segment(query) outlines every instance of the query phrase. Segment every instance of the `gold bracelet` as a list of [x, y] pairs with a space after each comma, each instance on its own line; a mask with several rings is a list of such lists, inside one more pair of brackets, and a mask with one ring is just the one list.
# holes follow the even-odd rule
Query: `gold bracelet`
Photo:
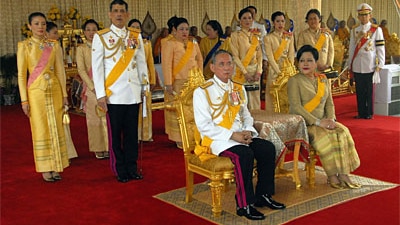
[[21, 105], [25, 105], [29, 104], [28, 101], [23, 101], [22, 100]]

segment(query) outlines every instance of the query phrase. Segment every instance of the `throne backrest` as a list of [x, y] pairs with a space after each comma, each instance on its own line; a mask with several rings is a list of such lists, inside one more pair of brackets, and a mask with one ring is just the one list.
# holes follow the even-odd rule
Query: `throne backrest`
[[199, 69], [194, 69], [190, 71], [188, 81], [184, 85], [181, 91], [175, 98], [177, 112], [177, 116], [180, 128], [182, 140], [183, 149], [185, 154], [191, 154], [194, 149], [195, 145], [194, 132], [196, 128], [197, 130], [194, 119], [193, 106], [193, 93], [195, 89], [205, 82], [204, 77], [202, 73]]

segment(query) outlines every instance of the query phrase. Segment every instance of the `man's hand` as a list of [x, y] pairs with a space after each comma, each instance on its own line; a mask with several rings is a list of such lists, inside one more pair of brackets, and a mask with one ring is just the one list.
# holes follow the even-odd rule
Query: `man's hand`
[[252, 142], [252, 138], [251, 133], [250, 131], [243, 131], [239, 132], [233, 132], [231, 139], [237, 142], [248, 145], [249, 144]]
[[97, 103], [100, 108], [105, 112], [106, 112], [108, 111], [106, 98], [105, 96], [99, 99], [97, 99]]

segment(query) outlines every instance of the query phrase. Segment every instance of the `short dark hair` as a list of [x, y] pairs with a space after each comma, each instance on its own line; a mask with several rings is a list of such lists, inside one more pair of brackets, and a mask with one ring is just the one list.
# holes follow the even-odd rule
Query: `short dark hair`
[[257, 13], [257, 8], [254, 6], [251, 5], [246, 8], [250, 9], [254, 9], [255, 13]]
[[286, 17], [284, 13], [280, 11], [278, 11], [274, 12], [271, 16], [271, 21], [274, 21], [276, 17], [281, 16], [283, 16], [286, 20]]
[[211, 20], [207, 22], [207, 26], [208, 25], [212, 27], [212, 29], [217, 31], [219, 37], [221, 37], [223, 34], [222, 26], [220, 24], [217, 20]]
[[314, 56], [312, 57], [316, 60], [314, 61], [318, 61], [319, 57], [319, 55], [318, 50], [310, 45], [305, 45], [303, 46], [297, 51], [297, 55], [296, 56], [297, 60], [301, 60], [300, 59], [303, 53], [308, 52], [309, 52]]
[[211, 63], [214, 64], [216, 63], [216, 57], [221, 54], [229, 54], [232, 60], [233, 60], [233, 55], [229, 52], [225, 50], [221, 49], [218, 50], [212, 55], [211, 59]]
[[113, 5], [123, 5], [125, 6], [125, 10], [128, 11], [128, 4], [123, 0], [113, 0], [110, 4], [110, 13], [112, 10]]
[[97, 30], [100, 30], [98, 23], [93, 19], [89, 19], [87, 20], [86, 20], [84, 24], [82, 26], [82, 30], [85, 31], [87, 25], [93, 23], [91, 24], [95, 24], [97, 28]]
[[167, 24], [169, 33], [173, 32], [172, 31], [173, 26], [174, 28], [174, 23], [177, 18], [179, 17], [176, 16], [171, 17], [169, 20], [168, 18]]
[[247, 12], [251, 14], [252, 18], [253, 16], [251, 12], [247, 6], [246, 8], [245, 8], [241, 10], [240, 11], [238, 17], [239, 15], [239, 19], [242, 19], [240, 18], [244, 15], [243, 14], [247, 13]]
[[322, 17], [321, 14], [318, 9], [311, 9], [307, 12], [306, 17], [306, 23], [310, 14], [316, 14], [320, 20], [320, 22], [322, 21]]
[[43, 13], [39, 12], [33, 12], [35, 13], [31, 13], [28, 18], [29, 23], [31, 26], [31, 23], [34, 17], [42, 17], [46, 20], [47, 20], [45, 15]]
[[135, 22], [139, 23], [140, 29], [142, 26], [141, 22], [137, 19], [131, 19], [128, 23], [128, 27], [129, 27]]
[[58, 28], [58, 27], [54, 22], [48, 21], [46, 23], [46, 31], [49, 32], [54, 28]]

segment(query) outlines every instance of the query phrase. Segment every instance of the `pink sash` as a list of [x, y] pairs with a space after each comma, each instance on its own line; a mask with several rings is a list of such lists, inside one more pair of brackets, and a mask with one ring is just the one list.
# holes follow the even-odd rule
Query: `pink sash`
[[35, 67], [33, 71], [30, 75], [28, 81], [27, 87], [29, 88], [32, 83], [38, 78], [46, 67], [48, 63], [48, 59], [49, 59], [52, 52], [52, 47], [48, 45], [45, 46], [40, 59], [38, 63]]

